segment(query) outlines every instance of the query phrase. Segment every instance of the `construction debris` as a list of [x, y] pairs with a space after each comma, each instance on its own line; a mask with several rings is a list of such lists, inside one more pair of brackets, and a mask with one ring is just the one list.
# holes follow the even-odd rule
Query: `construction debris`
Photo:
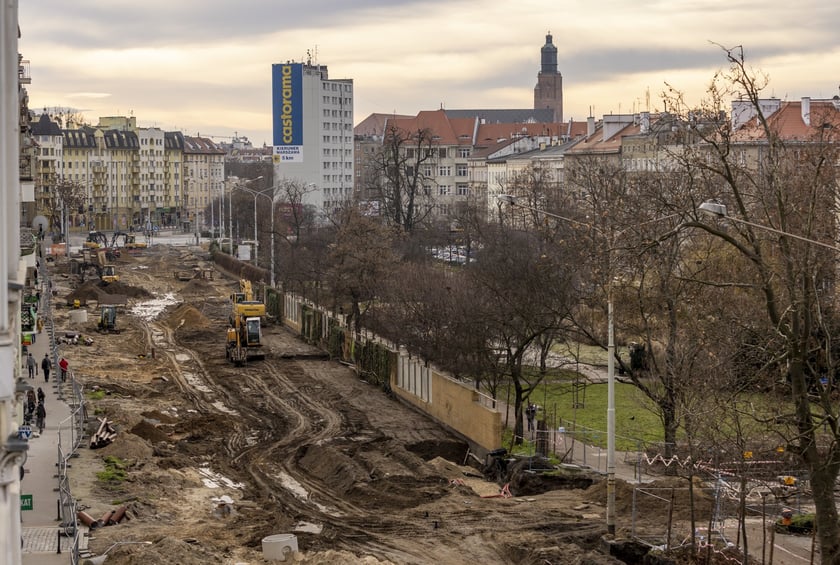
[[128, 519], [127, 513], [127, 506], [123, 505], [115, 509], [105, 512], [101, 518], [97, 520], [85, 511], [81, 510], [77, 511], [77, 519], [81, 522], [91, 530], [92, 530], [105, 526], [117, 525], [124, 519]]
[[96, 433], [91, 437], [90, 444], [90, 449], [96, 449], [104, 447], [112, 443], [117, 434], [111, 423], [105, 418], [98, 418], [100, 425]]

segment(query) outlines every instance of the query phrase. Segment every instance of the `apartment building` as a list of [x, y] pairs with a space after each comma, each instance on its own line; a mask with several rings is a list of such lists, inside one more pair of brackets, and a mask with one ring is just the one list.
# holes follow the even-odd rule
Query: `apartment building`
[[18, 54], [18, 21], [17, 2], [13, 0], [0, 7], [0, 42], [2, 46], [0, 66], [0, 149], [0, 208], [4, 217], [0, 221], [0, 279], [6, 281], [0, 288], [0, 515], [5, 516], [0, 522], [0, 562], [12, 565], [21, 564], [21, 470], [28, 448], [28, 441], [19, 435], [19, 426], [22, 422], [22, 402], [26, 383], [21, 381], [23, 313], [27, 306], [27, 297], [33, 294], [33, 275], [36, 258], [36, 248], [33, 228], [35, 163], [34, 140], [31, 136], [29, 119], [28, 96], [25, 85], [30, 83], [29, 64]]
[[197, 225], [201, 230], [209, 227], [211, 223], [218, 226], [219, 219], [213, 217], [211, 203], [224, 194], [225, 165], [225, 150], [210, 139], [201, 137], [184, 136], [183, 160], [184, 202], [185, 209], [182, 217], [189, 217], [192, 226]]
[[96, 126], [83, 125], [62, 129], [58, 122], [43, 113], [33, 125], [33, 136], [37, 143], [37, 158], [34, 214], [43, 218], [51, 231], [63, 232], [66, 227], [105, 230], [145, 229], [150, 226], [177, 226], [189, 230], [197, 217], [202, 228], [205, 222], [204, 213], [213, 197], [221, 194], [224, 177], [225, 150], [209, 139], [188, 137], [178, 132], [166, 132], [158, 128], [139, 128], [134, 117], [113, 116], [100, 118]]
[[309, 63], [290, 63], [273, 65], [274, 129], [274, 177], [278, 186], [286, 181], [309, 187], [302, 203], [314, 208], [318, 214], [330, 214], [352, 199], [354, 186], [353, 79], [329, 79], [327, 66]]

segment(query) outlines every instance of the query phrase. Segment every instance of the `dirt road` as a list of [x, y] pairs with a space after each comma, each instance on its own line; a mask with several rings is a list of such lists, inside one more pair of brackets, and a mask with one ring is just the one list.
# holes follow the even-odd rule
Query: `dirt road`
[[[89, 302], [89, 322], [71, 327], [68, 307], [56, 308], [56, 329], [80, 332], [95, 339], [93, 346], [67, 345], [63, 350], [88, 394], [92, 429], [103, 416], [114, 422], [119, 433], [113, 443], [99, 450], [83, 449], [71, 472], [72, 492], [95, 518], [123, 503], [131, 520], [94, 530], [89, 546], [98, 553], [117, 541], [152, 541], [151, 545], [125, 544], [111, 550], [107, 563], [149, 564], [264, 563], [260, 541], [271, 534], [296, 533], [300, 550], [296, 563], [615, 563], [594, 550], [603, 529], [602, 507], [586, 500], [582, 490], [557, 491], [526, 497], [498, 498], [499, 486], [484, 480], [475, 469], [463, 466], [467, 445], [427, 418], [359, 379], [351, 369], [329, 359], [279, 326], [264, 327], [267, 358], [237, 369], [224, 356], [224, 332], [229, 311], [228, 296], [237, 281], [220, 277], [179, 282], [172, 272], [193, 266], [212, 267], [203, 254], [161, 244], [136, 256], [125, 255], [116, 263], [121, 281], [103, 288], [90, 281], [79, 288], [77, 278], [63, 274], [60, 263], [54, 270], [58, 304], [78, 297]], [[94, 299], [104, 293], [129, 296], [129, 306], [118, 313], [119, 334], [96, 334]], [[126, 471], [124, 480], [101, 481], [105, 458]]]

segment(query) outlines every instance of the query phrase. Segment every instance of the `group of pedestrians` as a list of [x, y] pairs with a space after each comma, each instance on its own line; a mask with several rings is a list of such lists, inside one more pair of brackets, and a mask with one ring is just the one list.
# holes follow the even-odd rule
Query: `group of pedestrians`
[[33, 417], [35, 418], [35, 423], [39, 430], [39, 433], [43, 433], [45, 426], [46, 411], [45, 406], [45, 393], [40, 386], [37, 390], [37, 406], [36, 403], [36, 394], [33, 390], [29, 390], [27, 394], [27, 400], [24, 407], [24, 424], [31, 425]]
[[[29, 353], [26, 360], [29, 378], [34, 379], [38, 374], [38, 363], [31, 353]], [[40, 365], [44, 375], [45, 382], [49, 382], [49, 376], [52, 368], [52, 364], [47, 353], [45, 353]]]
[[[31, 425], [33, 417], [40, 433], [43, 433], [45, 426], [46, 411], [45, 404], [45, 393], [40, 386], [37, 390], [37, 405], [36, 402], [36, 393], [32, 390], [28, 391], [27, 396], [27, 401], [24, 407], [24, 424]], [[29, 378], [34, 380], [38, 375], [38, 364], [32, 353], [28, 353], [26, 360], [26, 364]], [[40, 367], [43, 374], [45, 383], [49, 382], [52, 364], [48, 354], [45, 354], [40, 364]], [[62, 376], [66, 375], [66, 360], [62, 359]]]

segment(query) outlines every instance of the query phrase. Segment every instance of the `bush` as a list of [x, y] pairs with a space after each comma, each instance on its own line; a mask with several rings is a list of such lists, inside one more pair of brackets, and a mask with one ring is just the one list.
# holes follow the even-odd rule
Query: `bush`
[[793, 534], [801, 534], [805, 535], [809, 534], [814, 530], [815, 514], [802, 513], [804, 514], [796, 514], [792, 516], [791, 523], [790, 525], [786, 526], [782, 523], [782, 518], [779, 518], [776, 522], [776, 531]]

